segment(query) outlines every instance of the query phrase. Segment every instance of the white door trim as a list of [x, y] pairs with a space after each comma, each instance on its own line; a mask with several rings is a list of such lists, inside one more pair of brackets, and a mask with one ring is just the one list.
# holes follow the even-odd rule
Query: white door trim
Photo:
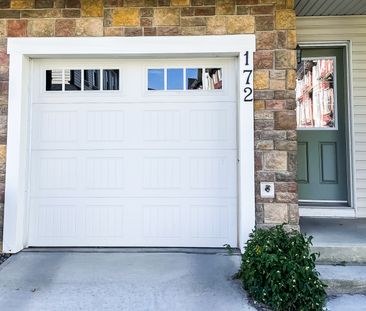
[[8, 134], [5, 191], [4, 222], [4, 231], [3, 252], [15, 253], [27, 246], [28, 241], [27, 192], [27, 166], [28, 152], [30, 147], [28, 142], [29, 126], [30, 71], [32, 58], [91, 57], [95, 58], [132, 57], [180, 57], [234, 56], [238, 57], [237, 75], [239, 83], [237, 99], [238, 107], [238, 191], [239, 198], [238, 207], [238, 245], [242, 248], [255, 224], [254, 158], [253, 93], [253, 54], [255, 50], [255, 35], [233, 35], [225, 36], [133, 37], [65, 38], [8, 38], [8, 54], [10, 54], [9, 77]]

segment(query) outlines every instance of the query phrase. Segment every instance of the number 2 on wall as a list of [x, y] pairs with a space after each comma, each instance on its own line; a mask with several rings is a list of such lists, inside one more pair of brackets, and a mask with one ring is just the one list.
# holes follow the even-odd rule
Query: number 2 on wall
[[[253, 70], [251, 69], [244, 69], [243, 72], [243, 76], [245, 83], [245, 87], [243, 88], [244, 98], [244, 102], [252, 102], [253, 100], [253, 89], [251, 83], [251, 75], [253, 74]], [[245, 66], [249, 66], [249, 51], [246, 51], [244, 54], [245, 60], [244, 64]]]

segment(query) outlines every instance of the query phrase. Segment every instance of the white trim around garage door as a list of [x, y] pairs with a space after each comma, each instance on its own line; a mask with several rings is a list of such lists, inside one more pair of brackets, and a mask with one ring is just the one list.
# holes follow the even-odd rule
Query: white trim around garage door
[[234, 35], [228, 36], [135, 37], [131, 38], [117, 37], [82, 38], [8, 38], [8, 52], [10, 56], [7, 152], [4, 215], [4, 231], [3, 252], [15, 253], [28, 246], [28, 230], [29, 218], [27, 214], [27, 189], [29, 141], [30, 78], [31, 66], [31, 58], [96, 58], [181, 57], [215, 57], [234, 56], [238, 58], [237, 75], [239, 83], [237, 98], [238, 108], [238, 191], [239, 196], [238, 209], [238, 246], [243, 246], [255, 224], [254, 158], [253, 98], [253, 54], [255, 50], [255, 35]]

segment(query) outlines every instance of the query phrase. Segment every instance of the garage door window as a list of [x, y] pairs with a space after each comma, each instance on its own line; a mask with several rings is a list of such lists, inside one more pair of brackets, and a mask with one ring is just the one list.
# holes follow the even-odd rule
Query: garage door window
[[179, 90], [218, 90], [222, 89], [222, 68], [153, 68], [147, 70], [147, 89], [150, 91]]
[[99, 91], [103, 90], [104, 91], [119, 90], [120, 73], [118, 69], [54, 69], [45, 71], [46, 91]]
[[63, 81], [62, 83], [63, 75], [63, 71], [59, 69], [55, 69], [57, 70], [46, 70], [46, 91], [62, 91], [62, 87]]
[[81, 70], [65, 70], [64, 74], [65, 76], [65, 90], [68, 91], [80, 91], [81, 89]]

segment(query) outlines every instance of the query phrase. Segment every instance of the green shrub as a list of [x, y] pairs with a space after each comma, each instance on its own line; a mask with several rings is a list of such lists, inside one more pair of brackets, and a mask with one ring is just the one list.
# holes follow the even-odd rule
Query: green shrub
[[251, 234], [244, 252], [240, 269], [236, 276], [241, 279], [244, 287], [256, 301], [266, 304], [274, 310], [283, 311], [309, 311], [322, 310], [325, 304], [326, 294], [324, 289], [326, 285], [320, 281], [319, 274], [315, 268], [315, 260], [318, 255], [310, 252], [310, 248], [312, 237], [307, 237], [296, 231], [286, 232], [283, 225], [267, 229], [256, 229]]

